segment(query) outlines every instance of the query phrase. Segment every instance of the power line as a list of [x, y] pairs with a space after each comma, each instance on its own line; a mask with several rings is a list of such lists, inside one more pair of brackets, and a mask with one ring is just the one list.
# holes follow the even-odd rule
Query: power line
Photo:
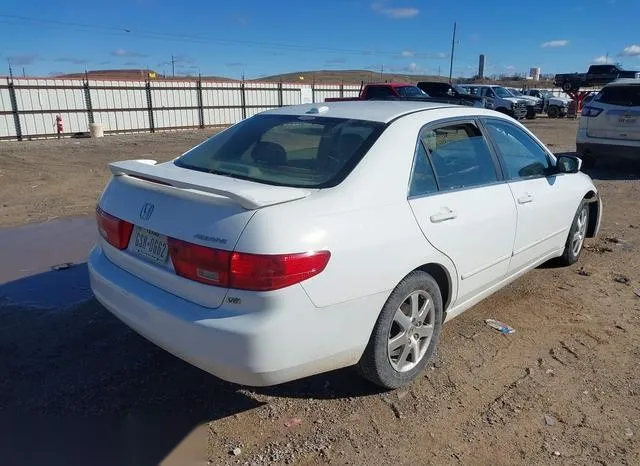
[[[52, 28], [63, 28], [67, 31], [70, 27], [83, 32], [99, 32], [109, 35], [134, 35], [140, 37], [155, 39], [199, 43], [216, 43], [272, 49], [282, 49], [298, 51], [311, 51], [361, 55], [387, 55], [402, 58], [400, 52], [396, 52], [381, 50], [366, 50], [346, 49], [293, 43], [256, 41], [232, 39], [184, 34], [170, 33], [142, 30], [126, 27], [109, 26], [33, 18], [15, 15], [0, 14], [0, 18], [5, 18], [0, 23], [18, 26], [28, 26], [34, 24], [46, 25]], [[429, 57], [428, 52], [425, 56]]]

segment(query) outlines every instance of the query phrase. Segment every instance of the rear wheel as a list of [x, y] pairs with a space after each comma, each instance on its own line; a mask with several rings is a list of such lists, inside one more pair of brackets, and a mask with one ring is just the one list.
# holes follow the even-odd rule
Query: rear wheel
[[589, 207], [586, 200], [583, 199], [576, 213], [565, 244], [565, 248], [562, 255], [559, 259], [560, 265], [568, 266], [577, 262], [580, 256], [584, 243], [586, 237], [589, 218]]
[[358, 369], [364, 378], [386, 389], [394, 389], [404, 385], [415, 379], [433, 356], [440, 334], [443, 321], [443, 307], [441, 293], [435, 280], [427, 273], [416, 270], [403, 279], [392, 292], [384, 306], [375, 325], [368, 345], [358, 365]]
[[562, 87], [563, 91], [568, 92], [575, 90], [575, 87], [573, 83], [568, 81], [564, 83], [563, 83]]

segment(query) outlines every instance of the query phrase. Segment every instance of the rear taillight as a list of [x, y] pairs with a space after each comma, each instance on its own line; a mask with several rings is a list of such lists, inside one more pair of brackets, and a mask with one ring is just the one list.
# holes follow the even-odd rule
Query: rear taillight
[[328, 251], [295, 254], [273, 255], [259, 255], [234, 252], [231, 257], [231, 274], [230, 288], [258, 291], [268, 291], [280, 289], [306, 280], [322, 272], [329, 261], [330, 255]]
[[581, 116], [586, 117], [595, 117], [599, 115], [603, 110], [602, 108], [593, 107], [589, 106], [585, 106], [582, 111]]
[[331, 254], [327, 251], [293, 254], [271, 255], [263, 255], [232, 252], [209, 248], [169, 237], [169, 253], [177, 275], [192, 280], [205, 284], [236, 289], [255, 291], [271, 291], [287, 287], [304, 281], [320, 273], [325, 269]]
[[133, 224], [113, 216], [104, 211], [98, 206], [96, 210], [98, 229], [102, 237], [111, 245], [119, 249], [125, 249], [128, 245], [133, 228]]
[[209, 248], [191, 243], [172, 238], [168, 238], [169, 253], [176, 272], [180, 276], [205, 284], [225, 287], [229, 287], [229, 268], [231, 252]]

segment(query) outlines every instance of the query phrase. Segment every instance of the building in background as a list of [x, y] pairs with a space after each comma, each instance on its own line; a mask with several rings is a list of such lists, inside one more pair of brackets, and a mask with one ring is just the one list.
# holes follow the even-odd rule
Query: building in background
[[482, 79], [484, 78], [485, 62], [485, 56], [484, 54], [480, 54], [479, 58], [478, 77], [478, 78]]
[[531, 70], [530, 71], [529, 75], [533, 81], [538, 81], [540, 80], [541, 72], [541, 68], [539, 67], [533, 67], [529, 69]]

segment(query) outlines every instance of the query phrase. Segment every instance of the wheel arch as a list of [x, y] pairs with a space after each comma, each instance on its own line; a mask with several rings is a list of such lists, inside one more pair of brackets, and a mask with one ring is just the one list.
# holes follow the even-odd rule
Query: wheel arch
[[583, 199], [588, 201], [589, 211], [589, 217], [587, 229], [587, 237], [591, 238], [595, 237], [597, 233], [599, 228], [599, 224], [601, 207], [601, 202], [598, 196], [595, 191], [591, 190], [584, 195]]
[[432, 276], [438, 285], [443, 299], [443, 311], [446, 313], [451, 303], [453, 287], [452, 282], [451, 275], [446, 267], [438, 263], [432, 262], [423, 265], [415, 269], [427, 273]]

